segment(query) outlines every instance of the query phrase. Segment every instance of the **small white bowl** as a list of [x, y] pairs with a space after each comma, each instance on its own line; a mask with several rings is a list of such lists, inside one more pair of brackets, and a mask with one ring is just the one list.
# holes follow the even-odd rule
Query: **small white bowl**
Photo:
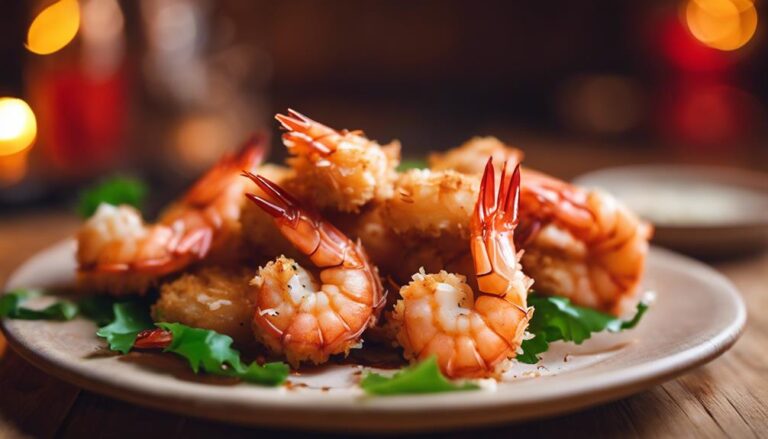
[[605, 169], [580, 176], [574, 182], [581, 186], [601, 188], [616, 196], [630, 208], [655, 226], [654, 241], [658, 244], [690, 254], [710, 258], [726, 257], [756, 251], [768, 245], [768, 175], [760, 173], [732, 168], [703, 166], [665, 165], [639, 165]]

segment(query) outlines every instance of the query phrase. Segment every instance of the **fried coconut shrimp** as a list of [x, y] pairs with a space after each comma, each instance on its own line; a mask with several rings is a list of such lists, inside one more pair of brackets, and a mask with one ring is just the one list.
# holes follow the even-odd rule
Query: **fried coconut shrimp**
[[[526, 273], [534, 279], [540, 292], [568, 297], [575, 303], [619, 315], [636, 304], [651, 232], [650, 226], [643, 222], [611, 196], [601, 191], [584, 189], [528, 169], [523, 171], [520, 201], [520, 226], [517, 233], [518, 247], [526, 250], [522, 262]], [[465, 240], [471, 215], [469, 199], [477, 199], [477, 177], [452, 171], [433, 171], [415, 170], [403, 175], [396, 188], [398, 194], [386, 202], [383, 216], [395, 231], [407, 237], [402, 248], [410, 248], [408, 243], [421, 242], [419, 247], [407, 252], [392, 272], [400, 281], [400, 268], [413, 269], [415, 264], [423, 264], [428, 267], [460, 260], [461, 251], [440, 248], [436, 243]]]
[[469, 235], [469, 220], [477, 197], [479, 182], [477, 178], [453, 171], [437, 171], [414, 169], [403, 174], [396, 183], [394, 196], [385, 201], [383, 214], [390, 227], [398, 233], [406, 235], [416, 235], [436, 237], [446, 233], [465, 237]]
[[230, 336], [240, 345], [247, 345], [253, 343], [254, 339], [250, 324], [253, 314], [253, 308], [248, 300], [249, 282], [252, 276], [245, 270], [231, 270], [215, 267], [206, 267], [192, 273], [187, 273], [173, 281], [161, 285], [159, 298], [152, 308], [152, 316], [155, 321], [176, 322], [192, 327], [208, 329]]
[[617, 315], [621, 315], [633, 307], [639, 298], [640, 283], [648, 250], [648, 242], [652, 234], [652, 227], [640, 219], [609, 194], [598, 190], [586, 190], [534, 171], [526, 170], [520, 204], [521, 228], [520, 241], [525, 251], [522, 263], [527, 273], [536, 280], [537, 291], [569, 297], [574, 303]]
[[511, 176], [503, 170], [498, 197], [494, 192], [494, 170], [490, 159], [484, 174], [471, 225], [470, 247], [474, 262], [479, 294], [475, 296], [464, 276], [441, 271], [436, 274], [416, 273], [411, 283], [400, 289], [402, 299], [397, 302], [393, 316], [393, 323], [397, 330], [397, 340], [404, 350], [405, 357], [413, 362], [436, 356], [439, 367], [446, 376], [455, 378], [498, 377], [516, 355], [532, 312], [527, 306], [527, 295], [532, 282], [521, 270], [513, 240], [516, 225], [520, 175], [518, 167]]
[[366, 138], [361, 131], [335, 130], [312, 120], [290, 109], [287, 115], [279, 114], [275, 117], [287, 131], [282, 137], [291, 157], [286, 161], [294, 169], [297, 178], [285, 184], [302, 199], [312, 200], [313, 204], [320, 208], [330, 207], [345, 212], [358, 212], [361, 207], [371, 201], [389, 198], [392, 194], [393, 183], [397, 176], [395, 169], [399, 163], [400, 145], [396, 141], [384, 146]]
[[163, 213], [156, 224], [146, 224], [137, 210], [131, 207], [102, 204], [91, 218], [82, 226], [77, 235], [78, 283], [83, 289], [101, 291], [114, 295], [143, 294], [163, 276], [179, 271], [195, 262], [203, 260], [231, 260], [241, 240], [239, 219], [245, 192], [250, 183], [239, 176], [242, 171], [255, 168], [261, 161], [267, 148], [263, 138], [254, 138], [239, 154], [225, 157], [202, 177], [184, 196]]
[[497, 163], [521, 163], [523, 158], [523, 152], [519, 149], [508, 146], [495, 137], [474, 137], [460, 146], [441, 153], [436, 152], [429, 155], [428, 163], [431, 170], [436, 171], [452, 170], [466, 174], [480, 175], [483, 171], [489, 155]]
[[320, 270], [316, 277], [292, 259], [281, 256], [259, 269], [257, 276], [252, 280], [251, 301], [255, 308], [252, 324], [255, 337], [274, 352], [285, 355], [286, 359], [295, 366], [304, 360], [322, 364], [333, 354], [347, 354], [350, 349], [360, 345], [362, 332], [376, 323], [378, 311], [383, 302], [383, 293], [377, 270], [372, 266], [362, 246], [353, 242], [316, 213], [302, 207], [296, 199], [280, 187], [261, 176], [247, 174], [269, 198], [248, 194], [249, 198], [272, 217], [280, 232]]

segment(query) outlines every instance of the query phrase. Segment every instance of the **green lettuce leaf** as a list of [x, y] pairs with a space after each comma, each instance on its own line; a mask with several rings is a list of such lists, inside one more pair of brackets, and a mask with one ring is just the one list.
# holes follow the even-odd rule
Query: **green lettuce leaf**
[[420, 363], [402, 370], [390, 377], [370, 372], [366, 374], [359, 384], [367, 394], [378, 395], [419, 394], [458, 391], [475, 390], [479, 388], [475, 383], [454, 383], [447, 379], [439, 370], [436, 357], [432, 357]]
[[149, 315], [148, 307], [145, 304], [137, 302], [125, 302], [121, 303], [114, 303], [113, 308], [114, 320], [107, 325], [102, 327], [97, 331], [97, 335], [106, 339], [111, 350], [118, 351], [124, 354], [128, 353], [131, 349], [139, 332], [144, 330], [153, 328], [153, 323]]
[[172, 342], [165, 352], [172, 352], [185, 358], [194, 372], [203, 371], [210, 374], [236, 377], [248, 382], [265, 385], [277, 385], [284, 382], [290, 371], [288, 365], [278, 362], [261, 365], [255, 362], [247, 365], [242, 362], [238, 351], [230, 347], [233, 342], [231, 337], [209, 330], [194, 328], [178, 323], [159, 323], [155, 325], [172, 333]]
[[18, 290], [9, 291], [0, 296], [0, 317], [5, 317], [14, 319], [31, 320], [56, 320], [63, 321], [70, 320], [78, 314], [78, 305], [68, 300], [60, 300], [42, 309], [31, 309], [21, 306], [25, 301], [32, 298], [41, 296], [42, 292], [38, 290], [16, 289]]
[[642, 302], [638, 303], [636, 313], [632, 319], [625, 321], [612, 315], [603, 313], [592, 309], [571, 304], [568, 298], [533, 294], [528, 297], [528, 305], [536, 308], [527, 330], [535, 337], [523, 341], [521, 345], [523, 352], [517, 356], [517, 360], [529, 364], [536, 364], [539, 360], [538, 355], [548, 350], [549, 343], [556, 341], [568, 341], [580, 344], [594, 333], [603, 331], [616, 332], [635, 327], [648, 309], [648, 305]]
[[105, 203], [115, 205], [127, 204], [140, 209], [147, 193], [147, 187], [143, 182], [135, 178], [123, 177], [113, 177], [93, 187], [83, 190], [80, 194], [78, 202], [78, 212], [82, 217], [87, 218], [93, 214], [101, 203]]
[[403, 159], [397, 168], [397, 172], [403, 172], [412, 169], [425, 169], [429, 167], [426, 161], [422, 159]]

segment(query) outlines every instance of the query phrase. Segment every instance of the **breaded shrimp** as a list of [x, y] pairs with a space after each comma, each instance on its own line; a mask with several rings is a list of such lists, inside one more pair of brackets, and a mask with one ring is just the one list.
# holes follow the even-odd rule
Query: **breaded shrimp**
[[293, 110], [288, 110], [288, 115], [279, 114], [275, 117], [287, 131], [282, 137], [291, 157], [286, 161], [294, 169], [296, 178], [284, 183], [301, 199], [311, 200], [317, 208], [330, 207], [345, 212], [358, 212], [360, 208], [371, 201], [389, 198], [392, 194], [393, 183], [397, 176], [395, 169], [399, 163], [400, 145], [396, 141], [384, 146], [366, 138], [361, 131], [335, 130], [312, 120]]
[[639, 299], [640, 283], [648, 250], [648, 242], [652, 234], [652, 227], [640, 219], [611, 195], [598, 190], [587, 190], [528, 169], [524, 174], [525, 183], [521, 194], [520, 209], [521, 225], [520, 244], [526, 252], [523, 258], [524, 270], [537, 281], [537, 291], [566, 296], [577, 304], [620, 315], [634, 307]]
[[114, 295], [143, 294], [163, 276], [179, 271], [193, 263], [204, 259], [219, 260], [231, 260], [241, 239], [239, 219], [245, 191], [249, 183], [238, 176], [242, 171], [252, 169], [260, 163], [266, 151], [266, 143], [263, 138], [253, 138], [238, 155], [225, 157], [202, 177], [184, 196], [163, 213], [156, 224], [145, 224], [139, 212], [131, 207], [102, 204], [91, 218], [80, 229], [77, 236], [78, 283], [83, 289], [101, 291]]
[[322, 364], [333, 354], [346, 354], [361, 342], [361, 335], [365, 329], [375, 324], [379, 309], [383, 302], [383, 293], [377, 270], [371, 265], [362, 245], [353, 242], [316, 213], [303, 207], [296, 199], [274, 183], [260, 176], [247, 174], [269, 198], [248, 194], [249, 199], [272, 216], [280, 232], [319, 269], [318, 279], [293, 260], [282, 256], [262, 267], [252, 282], [251, 300], [255, 307], [253, 318], [253, 330], [257, 338], [275, 353], [282, 354], [295, 366], [304, 360]]
[[435, 274], [416, 273], [413, 277], [413, 281], [400, 289], [401, 300], [397, 302], [393, 316], [393, 323], [397, 330], [397, 340], [403, 348], [405, 357], [412, 361], [420, 361], [436, 355], [439, 367], [446, 376], [453, 378], [497, 377], [503, 372], [509, 360], [515, 357], [532, 312], [527, 306], [527, 297], [532, 281], [522, 272], [513, 240], [516, 223], [519, 189], [519, 168], [511, 175], [502, 170], [501, 184], [497, 197], [494, 190], [494, 169], [489, 159], [472, 219], [470, 245], [473, 257], [479, 293], [476, 298], [464, 276], [441, 271]]

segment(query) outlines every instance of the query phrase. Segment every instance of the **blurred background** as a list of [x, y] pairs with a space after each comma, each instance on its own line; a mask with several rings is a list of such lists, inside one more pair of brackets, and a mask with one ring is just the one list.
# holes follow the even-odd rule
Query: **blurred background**
[[630, 163], [713, 163], [749, 168], [768, 168], [768, 97], [765, 2], [746, 0], [600, 0], [529, 2], [489, 1], [344, 1], [82, 0], [4, 1], [0, 18], [0, 207], [3, 215], [41, 206], [71, 205], [79, 188], [116, 173], [137, 176], [149, 182], [155, 199], [169, 198], [225, 152], [234, 149], [252, 131], [267, 128], [272, 135], [273, 161], [283, 158], [273, 114], [290, 107], [337, 128], [363, 129], [369, 137], [385, 142], [395, 138], [402, 140], [405, 157], [418, 158], [430, 150], [454, 147], [473, 135], [494, 135], [525, 150], [528, 164], [565, 178], [605, 166]]

